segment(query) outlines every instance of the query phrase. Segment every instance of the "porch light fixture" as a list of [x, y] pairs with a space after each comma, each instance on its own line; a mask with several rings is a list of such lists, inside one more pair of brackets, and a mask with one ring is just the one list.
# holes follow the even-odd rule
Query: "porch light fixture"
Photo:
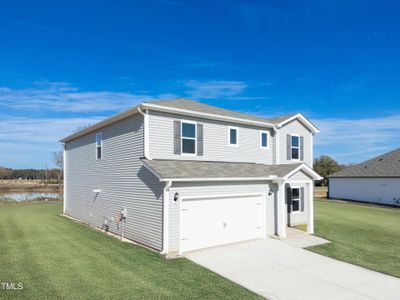
[[179, 194], [177, 191], [174, 195], [174, 200], [173, 198], [174, 202], [177, 202], [179, 198]]

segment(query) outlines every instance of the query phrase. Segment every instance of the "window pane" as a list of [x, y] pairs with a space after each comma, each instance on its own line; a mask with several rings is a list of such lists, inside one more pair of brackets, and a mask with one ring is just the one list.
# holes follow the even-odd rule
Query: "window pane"
[[292, 148], [292, 159], [299, 159], [299, 149], [297, 148]]
[[96, 145], [99, 146], [101, 145], [102, 135], [101, 133], [97, 133], [96, 136]]
[[97, 159], [101, 159], [102, 158], [101, 155], [101, 147], [97, 147]]
[[299, 190], [298, 188], [294, 188], [293, 190], [292, 188], [292, 198], [294, 199], [298, 199], [299, 197], [299, 193], [300, 195]]
[[191, 139], [182, 139], [182, 152], [185, 153], [190, 153], [194, 154], [195, 152], [195, 140]]
[[295, 200], [293, 201], [292, 202], [292, 211], [299, 211], [299, 200]]
[[230, 129], [230, 144], [237, 144], [237, 130], [235, 129]]
[[299, 137], [297, 136], [292, 136], [291, 138], [292, 142], [292, 146], [295, 147], [299, 147]]
[[262, 133], [262, 147], [267, 147], [267, 134], [266, 133]]
[[195, 133], [196, 127], [196, 125], [194, 124], [186, 123], [182, 123], [182, 136], [184, 137], [195, 138], [196, 136], [196, 131]]

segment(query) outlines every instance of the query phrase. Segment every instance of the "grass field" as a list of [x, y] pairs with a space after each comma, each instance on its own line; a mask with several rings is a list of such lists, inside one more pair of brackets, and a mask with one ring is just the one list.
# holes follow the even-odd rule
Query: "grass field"
[[400, 209], [332, 200], [315, 199], [315, 234], [331, 241], [331, 244], [309, 248], [309, 250], [334, 258], [388, 274], [395, 276], [400, 277]]
[[59, 216], [62, 207], [61, 203], [37, 203], [29, 204], [4, 205], [0, 207], [0, 282], [23, 283], [23, 290], [3, 290], [0, 284], [0, 299], [155, 299], [159, 298], [184, 299], [250, 299], [259, 297], [243, 288], [185, 259], [167, 260], [158, 254], [132, 244], [124, 243], [86, 226]]

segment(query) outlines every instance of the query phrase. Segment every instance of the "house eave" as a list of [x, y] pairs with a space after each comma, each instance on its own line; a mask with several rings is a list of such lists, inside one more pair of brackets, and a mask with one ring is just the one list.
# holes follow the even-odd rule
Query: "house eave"
[[294, 115], [287, 119], [279, 123], [277, 126], [279, 128], [283, 127], [283, 126], [292, 121], [296, 119], [300, 120], [312, 133], [319, 133], [320, 131], [317, 127], [308, 120], [305, 116], [300, 113]]
[[271, 128], [275, 128], [275, 124], [270, 123], [266, 122], [256, 121], [240, 118], [230, 117], [221, 115], [206, 113], [183, 109], [174, 108], [150, 103], [142, 103], [143, 108], [155, 111], [178, 114], [188, 116], [198, 117], [210, 119], [224, 121], [241, 124], [251, 125]]

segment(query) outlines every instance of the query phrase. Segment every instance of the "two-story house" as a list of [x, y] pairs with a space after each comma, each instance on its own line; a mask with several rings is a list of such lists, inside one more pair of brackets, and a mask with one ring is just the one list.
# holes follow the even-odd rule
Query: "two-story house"
[[60, 140], [64, 143], [64, 176], [65, 180], [64, 199], [64, 214], [117, 234], [167, 254], [176, 254], [207, 247], [276, 235], [282, 238], [286, 238], [286, 227], [306, 223], [309, 232], [313, 234], [313, 181], [321, 178], [312, 170], [313, 152], [313, 136], [319, 130], [301, 114], [285, 116], [268, 119], [206, 105], [191, 100], [172, 100], [144, 103]]

